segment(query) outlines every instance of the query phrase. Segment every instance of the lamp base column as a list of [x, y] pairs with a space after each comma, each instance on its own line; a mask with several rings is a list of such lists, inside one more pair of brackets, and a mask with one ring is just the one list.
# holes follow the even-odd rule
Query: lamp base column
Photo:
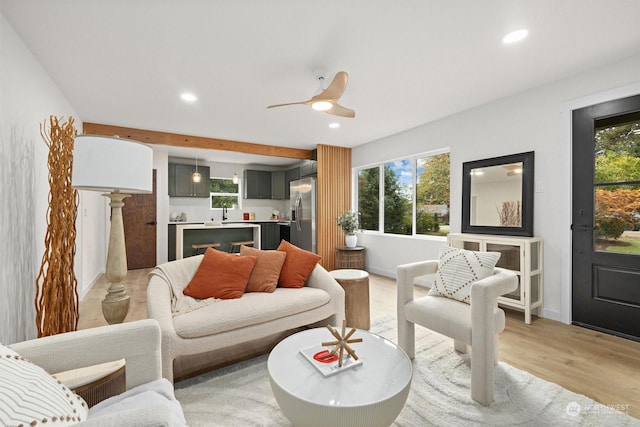
[[124, 285], [120, 284], [112, 284], [107, 291], [107, 293], [102, 303], [102, 308], [103, 314], [107, 322], [110, 324], [122, 323], [128, 313], [130, 304], [130, 297], [126, 292]]

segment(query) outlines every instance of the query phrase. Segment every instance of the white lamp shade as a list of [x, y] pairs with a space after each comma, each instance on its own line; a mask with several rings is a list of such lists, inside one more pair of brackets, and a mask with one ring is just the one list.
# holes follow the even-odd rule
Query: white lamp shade
[[111, 192], [116, 191], [124, 193], [152, 193], [152, 186], [153, 150], [145, 145], [132, 140], [94, 135], [79, 135], [74, 139], [72, 185], [75, 189]]

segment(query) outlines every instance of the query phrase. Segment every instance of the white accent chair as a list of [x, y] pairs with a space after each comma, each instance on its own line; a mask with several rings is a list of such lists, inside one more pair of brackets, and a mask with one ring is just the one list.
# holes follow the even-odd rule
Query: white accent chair
[[505, 314], [497, 305], [498, 296], [517, 290], [518, 281], [515, 273], [496, 267], [493, 275], [473, 283], [471, 287], [471, 305], [450, 298], [428, 295], [414, 300], [414, 284], [424, 284], [429, 282], [429, 275], [434, 275], [438, 268], [438, 260], [416, 262], [397, 266], [397, 296], [398, 342], [412, 360], [415, 355], [415, 323], [449, 337], [453, 338], [455, 351], [467, 353], [467, 346], [471, 346], [471, 398], [485, 406], [490, 405], [493, 400], [495, 366], [498, 362], [498, 335], [505, 327]]
[[161, 349], [161, 332], [157, 321], [149, 319], [125, 323], [116, 324], [54, 335], [11, 344], [9, 347], [31, 362], [41, 367], [49, 373], [56, 373], [100, 364], [125, 358], [126, 391], [101, 402], [89, 409], [89, 418], [77, 426], [98, 427], [117, 426], [121, 427], [154, 426], [187, 426], [180, 403], [175, 398], [173, 386], [167, 380], [162, 378]]

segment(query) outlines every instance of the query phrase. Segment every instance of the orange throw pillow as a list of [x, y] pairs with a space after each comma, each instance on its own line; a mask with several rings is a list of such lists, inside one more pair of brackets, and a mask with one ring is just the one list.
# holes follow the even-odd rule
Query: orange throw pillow
[[278, 284], [280, 287], [293, 288], [302, 288], [304, 284], [320, 259], [322, 258], [314, 253], [302, 249], [284, 240], [283, 239], [277, 249], [278, 251], [286, 252], [286, 258], [279, 277]]
[[257, 262], [257, 257], [253, 256], [246, 256], [242, 257], [213, 249], [209, 248], [205, 253], [201, 263], [194, 276], [187, 286], [183, 291], [184, 294], [199, 299], [213, 298], [228, 299], [233, 299], [240, 298], [243, 294], [247, 285], [251, 272]]
[[243, 245], [240, 249], [240, 256], [253, 256], [257, 257], [257, 261], [251, 273], [245, 292], [274, 292], [277, 286], [280, 273], [286, 257], [286, 253], [281, 251], [273, 250], [261, 250]]

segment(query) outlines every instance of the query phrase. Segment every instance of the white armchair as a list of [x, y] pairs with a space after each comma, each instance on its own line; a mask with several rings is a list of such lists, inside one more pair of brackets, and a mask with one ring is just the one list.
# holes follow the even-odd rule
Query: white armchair
[[497, 305], [497, 297], [513, 291], [517, 288], [518, 281], [515, 273], [499, 268], [495, 268], [494, 274], [472, 284], [471, 289], [471, 305], [450, 298], [428, 295], [414, 300], [414, 283], [424, 283], [426, 275], [434, 275], [438, 268], [438, 260], [418, 262], [397, 266], [397, 297], [398, 343], [412, 359], [415, 354], [415, 324], [422, 326], [447, 336], [453, 338], [455, 351], [466, 353], [467, 346], [471, 346], [471, 397], [483, 405], [490, 405], [493, 399], [495, 365], [498, 361], [498, 335], [505, 327], [505, 314]]
[[90, 427], [155, 425], [153, 426], [186, 426], [186, 421], [180, 404], [175, 398], [173, 387], [168, 381], [162, 378], [160, 329], [156, 320], [146, 319], [133, 322], [118, 324], [71, 332], [16, 343], [9, 346], [13, 351], [52, 374], [118, 360], [125, 358], [126, 391], [101, 402], [90, 409], [88, 419], [77, 425]]

